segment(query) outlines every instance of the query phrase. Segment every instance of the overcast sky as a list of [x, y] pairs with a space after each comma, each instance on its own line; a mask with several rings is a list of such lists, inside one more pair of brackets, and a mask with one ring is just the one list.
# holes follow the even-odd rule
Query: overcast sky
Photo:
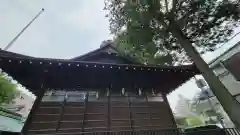
[[[37, 57], [62, 58], [69, 58], [83, 54], [95, 49], [99, 48], [100, 44], [103, 40], [111, 39], [111, 35], [109, 33], [109, 24], [107, 19], [103, 10], [104, 4], [104, 0], [0, 0], [0, 48], [4, 48], [29, 21], [44, 7], [45, 11], [26, 31], [25, 31], [9, 50], [15, 52]], [[177, 89], [174, 93], [169, 96], [171, 106], [174, 107], [177, 102], [178, 94], [182, 94], [186, 97], [190, 98], [195, 94], [198, 89], [195, 85], [194, 81], [190, 81]], [[222, 47], [213, 53], [209, 53], [204, 57], [207, 62], [211, 60], [235, 44], [240, 35], [233, 40]], [[235, 31], [240, 31], [239, 29]]]
[[101, 41], [105, 40], [110, 38], [108, 27], [108, 20], [104, 17], [105, 13], [103, 11], [104, 4], [103, 0], [31, 0], [1, 0], [0, 3], [0, 38], [1, 36], [0, 45], [1, 48], [5, 47], [16, 34], [42, 9], [40, 8], [45, 8], [45, 12], [27, 29], [9, 50], [10, 51], [16, 52], [38, 57], [65, 58], [70, 58], [90, 51], [99, 47]]

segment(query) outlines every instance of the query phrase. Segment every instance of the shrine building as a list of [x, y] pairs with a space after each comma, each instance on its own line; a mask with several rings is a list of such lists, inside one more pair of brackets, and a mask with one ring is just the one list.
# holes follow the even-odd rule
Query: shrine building
[[177, 129], [175, 121], [166, 96], [195, 75], [200, 73], [195, 65], [173, 66], [157, 65], [145, 65], [134, 62], [132, 59], [121, 55], [115, 47], [110, 44], [106, 44], [98, 49], [84, 55], [69, 59], [38, 58], [15, 53], [7, 51], [0, 50], [0, 68], [20, 84], [27, 88], [31, 92], [36, 95], [36, 99], [22, 130], [22, 134], [27, 135], [43, 135], [64, 134], [68, 135], [75, 134], [81, 134], [107, 132], [123, 132], [145, 130], [149, 131], [160, 130]]

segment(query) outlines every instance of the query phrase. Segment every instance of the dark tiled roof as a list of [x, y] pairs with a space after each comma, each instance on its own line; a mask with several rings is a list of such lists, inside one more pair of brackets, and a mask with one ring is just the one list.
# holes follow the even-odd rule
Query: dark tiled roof
[[[69, 59], [71, 60], [63, 59], [55, 59], [37, 58], [6, 51], [0, 50], [0, 68], [5, 72], [15, 79], [21, 84], [34, 93], [41, 88], [43, 82], [44, 80], [44, 87], [47, 89], [78, 89], [79, 87], [84, 88], [107, 88], [111, 86], [113, 87], [124, 88], [130, 87], [133, 88], [149, 88], [147, 89], [156, 88], [160, 92], [168, 93], [170, 92], [195, 75], [200, 73], [195, 65], [177, 66], [148, 66], [136, 64], [122, 63], [112, 63], [100, 61], [86, 61], [80, 59], [85, 57], [84, 59], [92, 57], [93, 54], [95, 54], [103, 49], [100, 49], [96, 51], [85, 55], [77, 58], [81, 58], [79, 59]], [[114, 61], [115, 56], [110, 55], [106, 57], [113, 59]]]

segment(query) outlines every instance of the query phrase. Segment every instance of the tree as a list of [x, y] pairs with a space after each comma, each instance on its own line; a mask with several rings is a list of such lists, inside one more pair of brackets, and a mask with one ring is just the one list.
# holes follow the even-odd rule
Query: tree
[[201, 117], [195, 116], [188, 116], [190, 117], [185, 117], [175, 118], [176, 124], [177, 124], [179, 128], [191, 128], [196, 127], [203, 126], [205, 125], [202, 120]]
[[188, 127], [188, 124], [185, 117], [181, 118], [183, 117], [178, 117], [180, 118], [175, 118], [175, 121], [179, 129], [180, 128], [184, 128]]
[[149, 52], [144, 48], [138, 49], [138, 50], [133, 47], [127, 40], [127, 36], [123, 33], [120, 33], [114, 40], [114, 44], [116, 48], [117, 48], [121, 55], [129, 57], [131, 57], [135, 62], [143, 64], [150, 64], [150, 65], [154, 64], [158, 64], [162, 63], [166, 65], [171, 65], [174, 63], [174, 59], [172, 55], [168, 53], [164, 54], [165, 55], [155, 54], [155, 52]]
[[233, 29], [239, 25], [240, 11], [240, 4], [238, 0], [220, 0], [216, 1], [212, 0], [105, 0], [105, 8], [108, 12], [107, 17], [109, 17], [110, 25], [110, 29], [113, 34], [118, 35], [124, 32], [127, 42], [136, 50], [140, 50], [143, 48], [150, 53], [154, 52], [154, 54], [160, 52], [177, 53], [182, 54], [186, 53], [189, 57], [189, 59], [193, 61], [201, 72], [206, 81], [208, 82], [210, 87], [236, 126], [240, 128], [240, 106], [234, 98], [230, 95], [228, 91], [201, 57], [200, 52], [201, 54], [207, 51], [212, 51], [216, 49], [216, 45], [227, 41], [229, 36], [233, 35]]
[[0, 74], [0, 105], [5, 103], [9, 103], [16, 97], [18, 93], [16, 89], [16, 85], [12, 83], [2, 74]]
[[193, 117], [187, 117], [186, 120], [187, 124], [188, 122], [188, 127], [186, 128], [189, 128], [203, 126], [204, 124], [201, 119], [200, 117], [194, 116], [195, 117], [191, 116]]

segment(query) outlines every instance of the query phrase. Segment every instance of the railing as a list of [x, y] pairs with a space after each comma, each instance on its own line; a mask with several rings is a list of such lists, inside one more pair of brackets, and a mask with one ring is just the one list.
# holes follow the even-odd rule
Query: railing
[[[216, 129], [198, 130], [193, 129], [190, 131], [185, 131], [181, 129], [169, 129], [163, 130], [165, 129], [157, 130], [148, 130], [130, 131], [116, 131], [98, 132], [74, 132], [70, 133], [66, 132], [62, 133], [61, 132], [57, 133], [48, 133], [47, 135], [240, 135], [240, 131], [236, 129], [232, 128], [227, 128], [225, 129]], [[5, 132], [0, 132], [0, 135], [21, 135], [21, 133]], [[45, 135], [47, 134], [35, 134], [38, 135]]]
[[0, 107], [0, 115], [3, 116], [11, 118], [22, 121], [24, 121], [24, 117], [21, 117], [23, 116], [19, 114], [8, 110], [2, 107]]
[[227, 128], [229, 129], [209, 129], [205, 130], [191, 131], [184, 131], [180, 129], [161, 130], [149, 130], [131, 131], [120, 131], [100, 132], [94, 132], [76, 133], [60, 133], [60, 135], [95, 135], [240, 135], [240, 131], [236, 129], [232, 128]]
[[231, 128], [227, 129], [224, 130], [229, 134], [227, 135], [240, 135], [240, 130]]
[[180, 134], [183, 135], [240, 135], [240, 131], [234, 128], [228, 128], [222, 129], [218, 128], [220, 129], [200, 129], [196, 130], [198, 129], [193, 129], [189, 131], [180, 131]]

